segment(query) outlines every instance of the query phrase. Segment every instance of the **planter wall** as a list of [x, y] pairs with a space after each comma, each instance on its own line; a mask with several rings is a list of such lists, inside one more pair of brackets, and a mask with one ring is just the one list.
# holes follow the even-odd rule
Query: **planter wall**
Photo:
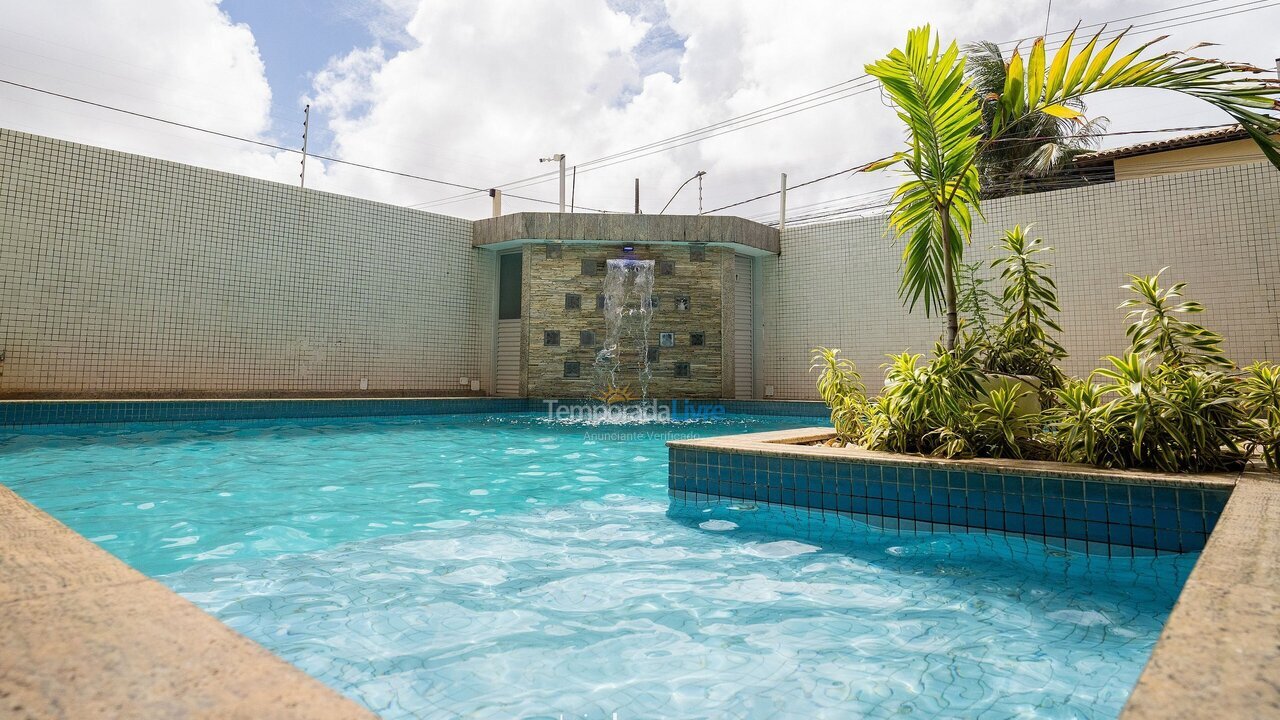
[[861, 452], [856, 455], [835, 449], [738, 440], [739, 447], [715, 447], [717, 439], [670, 442], [669, 490], [674, 497], [695, 502], [729, 500], [786, 505], [839, 513], [899, 531], [958, 531], [998, 532], [1029, 537], [1092, 553], [1116, 555], [1197, 552], [1202, 549], [1231, 493], [1230, 479], [1203, 481], [1173, 476], [1166, 480], [1118, 472], [1116, 477], [1055, 471], [1056, 464], [1017, 463], [1001, 469], [994, 463], [937, 460]]

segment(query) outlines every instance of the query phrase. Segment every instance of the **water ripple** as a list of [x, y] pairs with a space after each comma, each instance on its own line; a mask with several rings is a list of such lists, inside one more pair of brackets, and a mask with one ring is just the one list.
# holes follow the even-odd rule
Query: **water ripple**
[[[54, 428], [0, 435], [0, 477], [24, 496], [276, 653], [386, 717], [742, 717], [747, 718], [1114, 717], [1126, 699], [1194, 558], [1106, 559], [1063, 552], [1018, 540], [976, 535], [900, 535], [824, 514], [740, 504], [694, 505], [667, 501], [661, 425], [633, 441], [602, 441], [585, 428], [528, 417], [450, 418]], [[802, 426], [800, 419], [731, 419], [666, 427], [684, 436]]]

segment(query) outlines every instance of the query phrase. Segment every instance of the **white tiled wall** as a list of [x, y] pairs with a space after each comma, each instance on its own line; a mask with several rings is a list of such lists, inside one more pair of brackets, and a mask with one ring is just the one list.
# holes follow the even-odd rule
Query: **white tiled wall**
[[458, 392], [460, 377], [482, 378], [487, 366], [483, 333], [491, 292], [480, 251], [470, 248], [471, 222], [0, 129], [0, 351], [0, 394], [49, 393], [76, 395], [357, 391], [361, 378], [368, 378], [369, 389]]
[[[1168, 265], [1167, 282], [1188, 281], [1188, 296], [1208, 305], [1200, 320], [1226, 336], [1229, 354], [1242, 364], [1258, 359], [1280, 359], [1280, 171], [1262, 164], [1185, 173], [985, 202], [985, 222], [978, 222], [966, 259], [994, 257], [989, 249], [1007, 227], [1036, 222], [1035, 232], [1057, 249], [1050, 255], [1063, 307], [1063, 343], [1072, 355], [1065, 369], [1081, 377], [1097, 366], [1102, 357], [1126, 349], [1124, 311], [1115, 309], [1125, 298], [1126, 273], [1151, 274]], [[789, 229], [782, 234], [782, 256], [764, 259], [764, 383], [774, 386], [777, 398], [814, 398], [813, 377], [808, 371], [809, 350], [818, 345], [838, 347], [856, 362], [871, 388], [878, 387], [886, 354], [906, 349], [927, 354], [943, 330], [942, 318], [926, 319], [921, 308], [909, 314], [897, 298], [901, 245], [891, 243], [883, 216]]]
[[[0, 373], [0, 395], [47, 394], [94, 396], [266, 393], [356, 393], [363, 377], [372, 391], [451, 393], [466, 389], [458, 378], [479, 379], [487, 392], [492, 376], [493, 257], [472, 248], [470, 221], [287, 186], [0, 129]], [[1125, 349], [1122, 284], [1126, 272], [1153, 273], [1168, 264], [1168, 279], [1190, 282], [1189, 294], [1209, 306], [1202, 320], [1228, 337], [1228, 350], [1239, 362], [1280, 357], [1280, 173], [1262, 164], [1180, 174], [987, 202], [968, 257], [987, 259], [1003, 228], [1031, 222], [1054, 247], [1070, 373], [1085, 375], [1105, 355]], [[837, 346], [855, 360], [874, 389], [887, 352], [929, 352], [942, 327], [941, 319], [907, 312], [897, 298], [899, 255], [879, 217], [789, 229], [782, 236], [782, 256], [762, 260], [762, 385], [773, 385], [775, 398], [813, 398], [808, 350], [817, 345]]]

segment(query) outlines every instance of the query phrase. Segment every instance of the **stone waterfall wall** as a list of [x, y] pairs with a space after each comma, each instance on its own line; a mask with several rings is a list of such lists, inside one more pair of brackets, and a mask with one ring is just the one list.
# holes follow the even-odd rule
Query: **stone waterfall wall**
[[[732, 277], [733, 251], [723, 248], [706, 248], [704, 260], [693, 261], [688, 245], [638, 245], [626, 257], [655, 260], [654, 295], [659, 299], [650, 328], [650, 346], [658, 348], [656, 361], [650, 364], [652, 375], [648, 392], [652, 398], [717, 398], [732, 395], [731, 376], [724, 371], [733, 361], [726, 353], [733, 346], [724, 336], [723, 328], [732, 328], [732, 310], [731, 281], [726, 288], [725, 277]], [[604, 274], [583, 274], [583, 261], [600, 261], [624, 256], [620, 246], [580, 244], [530, 244], [523, 246], [525, 342], [527, 349], [526, 396], [546, 398], [584, 398], [596, 391], [591, 370], [605, 333], [604, 313], [597, 308], [597, 297], [604, 291]], [[618, 374], [637, 393], [638, 359], [633, 353], [630, 361]], [[675, 347], [659, 348], [659, 336], [666, 331], [674, 335]], [[578, 363], [579, 378], [566, 378], [566, 363]], [[676, 310], [676, 296], [689, 297], [689, 310]], [[676, 377], [677, 363], [689, 364], [689, 378]], [[566, 295], [577, 295], [581, 304], [578, 310], [566, 306]], [[546, 332], [558, 333], [558, 344], [546, 345]], [[592, 343], [584, 346], [581, 342], [584, 330], [593, 333]], [[703, 334], [704, 345], [691, 345], [693, 333]], [[664, 263], [670, 263], [671, 274], [662, 274]]]

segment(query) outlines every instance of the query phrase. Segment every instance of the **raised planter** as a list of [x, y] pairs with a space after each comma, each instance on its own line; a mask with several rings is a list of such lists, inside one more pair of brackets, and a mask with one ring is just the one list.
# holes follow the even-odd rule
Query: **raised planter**
[[669, 442], [669, 490], [674, 496], [693, 501], [733, 499], [793, 506], [841, 513], [894, 530], [996, 532], [1031, 537], [1076, 550], [1114, 555], [1118, 552], [1137, 554], [1196, 552], [1203, 549], [1235, 485], [1235, 475], [1184, 475], [1100, 470], [1057, 463], [979, 459], [950, 460], [803, 444], [835, 436], [829, 427]]

